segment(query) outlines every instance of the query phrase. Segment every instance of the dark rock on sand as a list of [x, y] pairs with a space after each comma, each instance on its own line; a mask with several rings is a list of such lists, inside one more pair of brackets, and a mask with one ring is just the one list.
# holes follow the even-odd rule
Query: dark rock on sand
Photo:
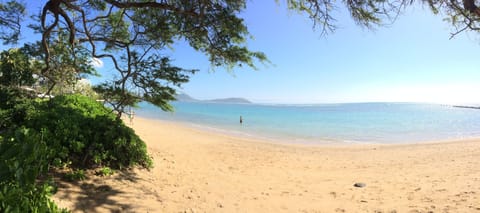
[[366, 186], [366, 184], [364, 183], [359, 182], [357, 183], [356, 183], [352, 186], [356, 187], [361, 188]]

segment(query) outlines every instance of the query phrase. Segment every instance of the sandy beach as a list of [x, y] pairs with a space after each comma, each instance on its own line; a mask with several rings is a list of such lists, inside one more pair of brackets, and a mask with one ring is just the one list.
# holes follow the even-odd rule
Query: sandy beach
[[[75, 212], [480, 212], [480, 140], [471, 140], [421, 144], [397, 145], [327, 145], [317, 146], [277, 144], [202, 131], [184, 125], [140, 118], [135, 118], [134, 124], [130, 125], [147, 144], [155, 166], [152, 170], [133, 169], [106, 177], [91, 175], [89, 179], [75, 183], [60, 181], [58, 191], [54, 196], [55, 201], [62, 207], [66, 207]], [[363, 183], [364, 187], [355, 187], [354, 183]]]

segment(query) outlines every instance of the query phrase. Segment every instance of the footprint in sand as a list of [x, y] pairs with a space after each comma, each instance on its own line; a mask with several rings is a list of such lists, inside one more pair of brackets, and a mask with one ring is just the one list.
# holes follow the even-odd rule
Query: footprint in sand
[[337, 193], [335, 192], [330, 192], [329, 194], [334, 198], [336, 198], [337, 197]]

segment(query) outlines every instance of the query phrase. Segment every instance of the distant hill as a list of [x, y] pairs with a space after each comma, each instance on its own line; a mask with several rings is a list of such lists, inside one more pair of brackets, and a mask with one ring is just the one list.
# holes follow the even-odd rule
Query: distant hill
[[207, 100], [207, 102], [224, 103], [239, 103], [246, 104], [253, 103], [248, 100], [244, 98], [225, 98], [221, 99], [217, 99]]
[[184, 93], [180, 93], [182, 94], [178, 94], [176, 95], [176, 99], [177, 101], [190, 102], [196, 102], [200, 101]]
[[176, 99], [177, 101], [186, 102], [201, 102], [220, 103], [233, 103], [246, 104], [253, 103], [248, 100], [244, 98], [223, 98], [219, 99], [203, 100], [196, 99], [184, 93], [181, 93], [176, 95]]

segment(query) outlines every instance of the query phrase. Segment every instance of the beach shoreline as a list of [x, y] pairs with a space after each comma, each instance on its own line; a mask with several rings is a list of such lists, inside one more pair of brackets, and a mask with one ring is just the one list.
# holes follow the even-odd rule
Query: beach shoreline
[[[150, 119], [157, 119], [163, 121], [177, 122], [203, 130], [232, 135], [242, 138], [253, 138], [281, 143], [323, 144], [342, 143], [354, 144], [359, 143], [390, 144], [418, 143], [480, 138], [480, 114], [473, 110], [441, 106], [436, 104], [402, 103], [373, 103], [306, 106], [266, 106], [255, 104], [246, 105], [176, 102], [172, 105], [176, 108], [175, 113], [164, 112], [152, 105], [144, 104], [139, 107], [137, 115]], [[239, 116], [243, 116], [243, 124], [239, 123]]]
[[[292, 138], [274, 138], [263, 135], [249, 134], [232, 131], [218, 127], [214, 127], [207, 125], [198, 124], [179, 120], [164, 120], [157, 118], [151, 118], [143, 116], [138, 116], [135, 118], [139, 118], [143, 121], [157, 122], [172, 125], [177, 127], [184, 128], [194, 131], [203, 132], [240, 140], [255, 143], [265, 143], [274, 145], [295, 146], [310, 148], [319, 148], [346, 147], [344, 146], [353, 147], [378, 146], [405, 146], [428, 145], [451, 143], [458, 143], [472, 141], [480, 141], [480, 137], [475, 136], [462, 138], [452, 139], [433, 140], [415, 141], [410, 141], [406, 140], [400, 143], [390, 142], [392, 143], [365, 141], [356, 141], [336, 139], [322, 139], [300, 140], [296, 140]], [[136, 126], [131, 125], [125, 120], [126, 125], [133, 128]]]
[[[136, 169], [126, 172], [119, 172], [109, 177], [93, 177], [78, 184], [62, 183], [54, 198], [60, 206], [67, 207], [75, 212], [110, 212], [114, 211], [153, 212], [375, 212], [480, 212], [480, 140], [476, 139], [458, 141], [387, 145], [383, 144], [327, 145], [284, 144], [205, 131], [176, 123], [136, 117], [131, 127], [146, 143], [155, 165], [151, 171]], [[365, 187], [355, 187], [354, 183], [363, 183]], [[98, 189], [108, 185], [108, 190], [104, 191]]]

